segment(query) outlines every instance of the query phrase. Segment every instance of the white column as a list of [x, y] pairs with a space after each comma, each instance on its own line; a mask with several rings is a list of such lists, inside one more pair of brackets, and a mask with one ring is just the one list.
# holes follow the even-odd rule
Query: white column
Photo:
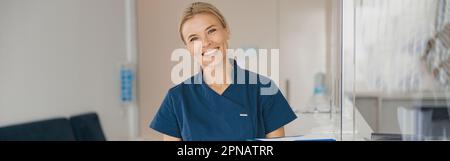
[[[136, 0], [124, 0], [125, 7], [126, 41], [126, 53], [127, 57], [126, 64], [130, 65], [135, 70], [137, 66], [137, 59], [138, 55], [137, 50], [137, 30]], [[134, 73], [133, 92], [133, 102], [125, 105], [126, 110], [128, 118], [128, 126], [129, 140], [134, 140], [138, 139], [139, 135], [139, 118], [138, 107], [136, 97], [137, 99], [136, 84], [136, 76], [137, 72], [136, 73], [136, 69]]]

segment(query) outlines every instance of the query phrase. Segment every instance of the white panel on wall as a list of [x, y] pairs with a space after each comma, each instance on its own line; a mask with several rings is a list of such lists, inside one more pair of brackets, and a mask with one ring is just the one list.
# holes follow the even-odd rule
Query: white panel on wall
[[8, 125], [61, 116], [65, 117], [91, 111], [98, 112], [104, 130], [108, 140], [121, 140], [128, 138], [127, 120], [119, 100], [119, 72], [120, 64], [125, 61], [126, 56], [125, 29], [125, 9], [123, 0], [1, 0], [0, 6], [0, 126]]

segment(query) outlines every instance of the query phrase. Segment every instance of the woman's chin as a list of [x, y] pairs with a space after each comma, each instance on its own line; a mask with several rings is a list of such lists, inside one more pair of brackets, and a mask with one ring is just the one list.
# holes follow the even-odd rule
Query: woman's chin
[[205, 69], [213, 69], [217, 67], [222, 64], [222, 61], [203, 61], [202, 64], [202, 68]]
[[208, 69], [214, 66], [212, 61], [203, 61], [202, 66], [203, 69]]

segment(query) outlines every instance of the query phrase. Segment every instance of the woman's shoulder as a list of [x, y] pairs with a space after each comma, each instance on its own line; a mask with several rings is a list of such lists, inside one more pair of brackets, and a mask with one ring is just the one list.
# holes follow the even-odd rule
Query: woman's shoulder
[[249, 86], [253, 87], [258, 90], [259, 95], [269, 96], [277, 94], [280, 90], [278, 86], [278, 82], [275, 81], [270, 78], [271, 77], [266, 76], [247, 70], [244, 69], [246, 74], [246, 85]]
[[[275, 82], [270, 78], [266, 76], [256, 73], [246, 69], [241, 69], [245, 71], [245, 76], [246, 84], [254, 84], [258, 86], [270, 86], [270, 85]], [[238, 76], [239, 78], [239, 75]]]
[[196, 76], [191, 76], [191, 77], [185, 80], [184, 81], [173, 86], [168, 90], [168, 93], [172, 95], [177, 95], [181, 94], [187, 90], [189, 90], [195, 87], [196, 83], [197, 84], [195, 80], [197, 79]]

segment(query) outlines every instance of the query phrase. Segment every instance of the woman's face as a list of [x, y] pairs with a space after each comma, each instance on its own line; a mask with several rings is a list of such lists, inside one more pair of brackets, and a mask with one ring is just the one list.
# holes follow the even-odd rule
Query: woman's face
[[182, 28], [182, 32], [183, 38], [186, 44], [186, 47], [195, 58], [199, 62], [203, 69], [210, 66], [215, 66], [221, 64], [226, 57], [226, 51], [228, 47], [229, 32], [227, 28], [224, 28], [218, 19], [214, 15], [207, 13], [203, 13], [201, 14], [197, 14], [192, 18], [188, 20], [183, 24]]

